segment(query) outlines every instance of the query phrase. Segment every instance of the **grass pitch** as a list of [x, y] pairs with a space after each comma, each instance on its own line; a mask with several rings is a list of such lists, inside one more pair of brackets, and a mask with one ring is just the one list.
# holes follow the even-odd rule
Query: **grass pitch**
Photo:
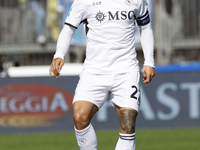
[[[200, 128], [190, 128], [186, 129], [173, 129], [141, 130], [137, 130], [136, 135], [136, 150], [180, 150], [178, 149], [185, 150], [196, 150], [200, 148]], [[0, 150], [78, 150], [78, 145], [77, 147], [75, 136], [73, 132], [68, 133], [54, 133], [32, 134], [10, 135], [0, 135]], [[98, 150], [114, 150], [116, 143], [118, 139], [118, 131], [97, 131], [98, 145]]]

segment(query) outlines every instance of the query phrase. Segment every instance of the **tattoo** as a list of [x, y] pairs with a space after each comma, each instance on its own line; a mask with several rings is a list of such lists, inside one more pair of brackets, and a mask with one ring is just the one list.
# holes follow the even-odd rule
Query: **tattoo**
[[123, 109], [125, 110], [121, 110], [120, 113], [120, 117], [121, 123], [120, 125], [122, 130], [126, 131], [127, 134], [130, 134], [135, 132], [135, 125], [137, 113], [136, 111], [128, 109]]

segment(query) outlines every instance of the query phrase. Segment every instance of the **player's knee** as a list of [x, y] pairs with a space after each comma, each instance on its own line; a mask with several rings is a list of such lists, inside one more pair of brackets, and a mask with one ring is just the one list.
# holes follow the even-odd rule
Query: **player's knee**
[[90, 121], [89, 116], [82, 111], [80, 111], [82, 110], [78, 111], [75, 113], [74, 114], [74, 122], [76, 129], [81, 130], [85, 128], [89, 125]]
[[74, 114], [74, 122], [76, 129], [80, 130], [86, 128], [89, 124], [93, 116], [98, 110], [98, 108], [93, 104], [89, 102], [75, 102], [73, 106]]

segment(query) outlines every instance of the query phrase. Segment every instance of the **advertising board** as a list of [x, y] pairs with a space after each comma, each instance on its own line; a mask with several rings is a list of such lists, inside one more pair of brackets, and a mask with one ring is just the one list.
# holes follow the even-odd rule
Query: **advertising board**
[[[57, 79], [53, 77], [32, 77], [4, 78], [0, 79], [0, 134], [17, 133], [46, 132], [52, 132], [73, 131], [73, 116], [72, 105], [73, 95], [80, 76], [65, 76]], [[141, 104], [139, 113], [136, 124], [136, 128], [160, 128], [183, 127], [200, 127], [200, 64], [195, 63], [196, 64], [162, 66], [157, 66], [156, 68], [157, 73], [151, 83], [147, 84], [140, 83], [141, 97]], [[110, 99], [114, 96], [110, 95], [104, 105], [94, 117], [92, 123], [95, 129], [100, 130], [117, 129], [119, 128], [116, 110], [110, 105]], [[142, 74], [141, 76], [141, 82], [142, 80]]]

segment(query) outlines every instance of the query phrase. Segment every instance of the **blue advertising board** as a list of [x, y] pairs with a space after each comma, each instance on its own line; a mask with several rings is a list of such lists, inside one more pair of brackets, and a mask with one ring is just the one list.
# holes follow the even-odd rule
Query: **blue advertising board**
[[[40, 132], [50, 132], [73, 131], [73, 119], [72, 102], [73, 96], [79, 77], [77, 76], [65, 76], [57, 79], [52, 77], [40, 77], [18, 78], [4, 78], [0, 79], [0, 134]], [[160, 128], [183, 127], [200, 127], [200, 121], [200, 63], [191, 63], [189, 64], [181, 64], [161, 66], [156, 66], [156, 71], [157, 73], [151, 83], [145, 84], [141, 82], [140, 86], [141, 90], [141, 105], [135, 128]], [[104, 129], [119, 129], [118, 118], [115, 109], [111, 106], [110, 101], [113, 95], [110, 95], [104, 105], [94, 117], [92, 123], [97, 130]]]

